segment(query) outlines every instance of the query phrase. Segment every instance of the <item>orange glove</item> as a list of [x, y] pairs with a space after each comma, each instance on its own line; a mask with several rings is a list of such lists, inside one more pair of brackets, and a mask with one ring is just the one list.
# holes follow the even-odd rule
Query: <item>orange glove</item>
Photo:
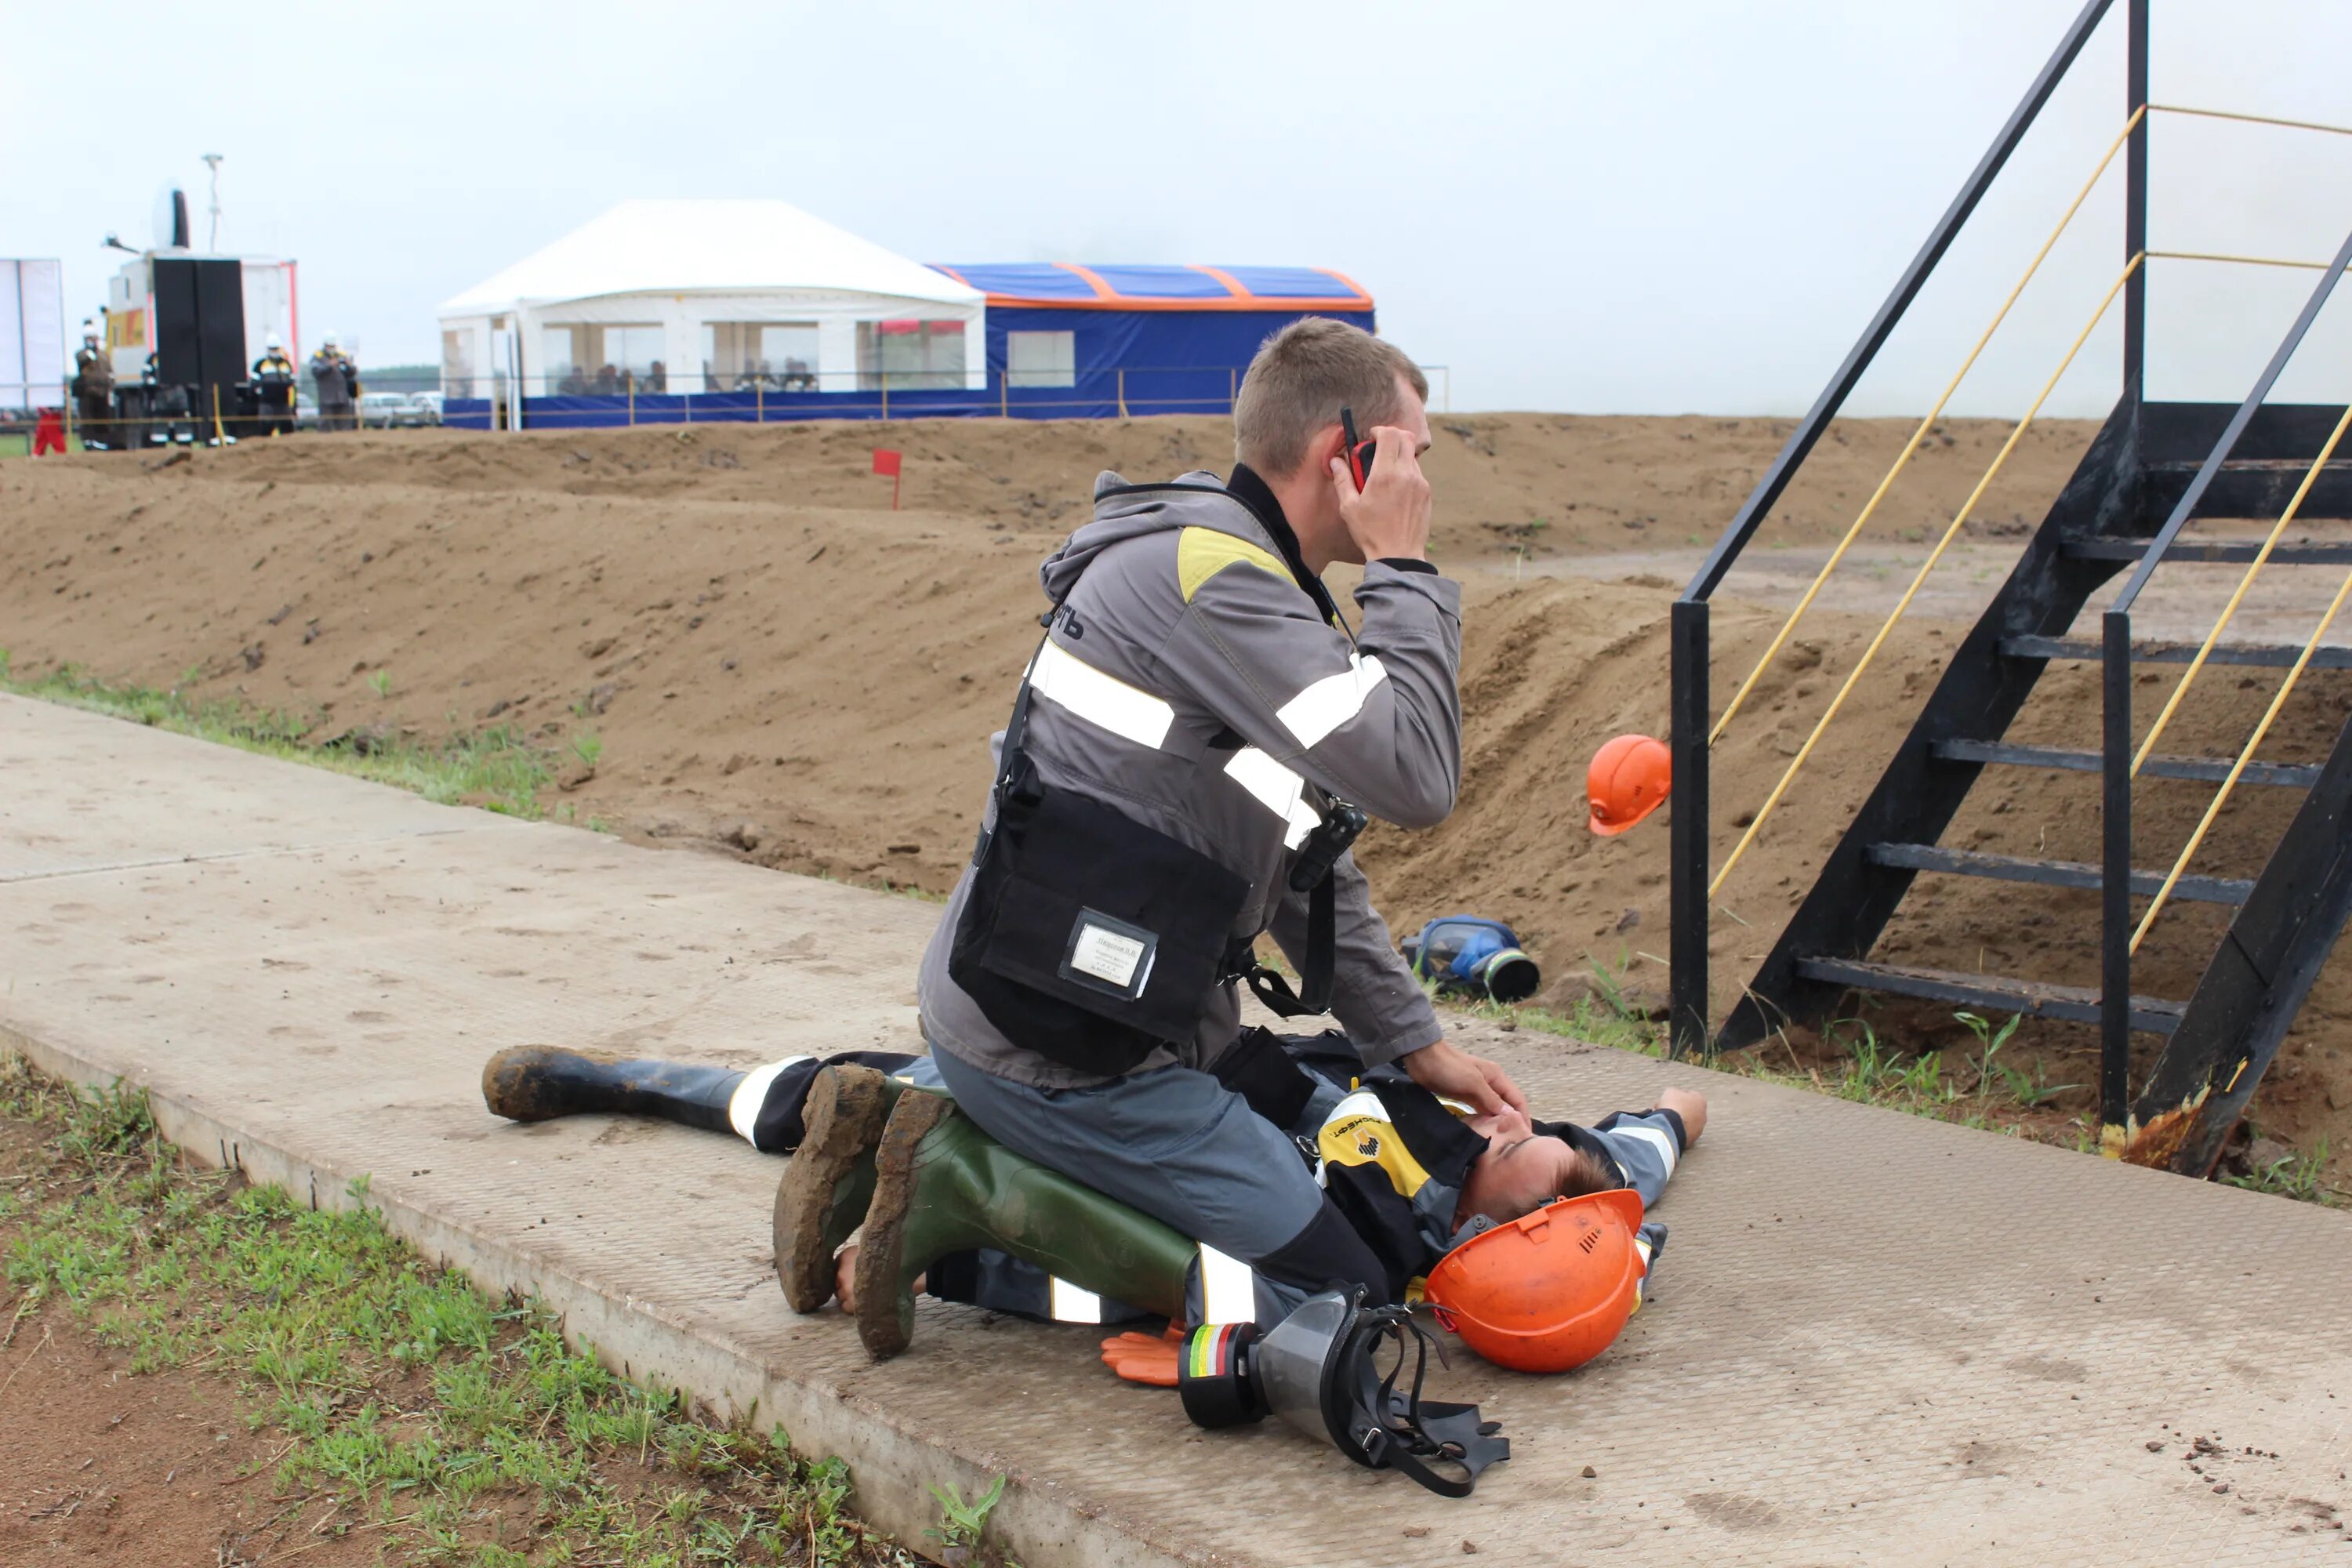
[[1179, 1356], [1186, 1331], [1172, 1323], [1162, 1337], [1131, 1331], [1101, 1341], [1102, 1360], [1120, 1379], [1153, 1386], [1171, 1388], [1178, 1386]]

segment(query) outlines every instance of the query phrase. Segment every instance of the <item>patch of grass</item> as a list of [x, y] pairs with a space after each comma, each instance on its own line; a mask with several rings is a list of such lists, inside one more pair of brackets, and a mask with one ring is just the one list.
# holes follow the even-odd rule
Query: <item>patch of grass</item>
[[962, 1499], [960, 1489], [952, 1482], [929, 1487], [929, 1490], [941, 1508], [942, 1525], [926, 1530], [927, 1536], [940, 1542], [943, 1548], [966, 1559], [982, 1550], [988, 1518], [1002, 1499], [1007, 1478], [1000, 1474], [983, 1494], [969, 1502]]
[[[182, 1171], [154, 1130], [142, 1094], [79, 1094], [0, 1057], [0, 1116], [34, 1123], [44, 1135], [28, 1178], [0, 1208], [2, 1321], [55, 1306], [129, 1357], [132, 1373], [182, 1366], [238, 1384], [250, 1422], [282, 1444], [270, 1479], [294, 1514], [333, 1498], [336, 1531], [381, 1531], [386, 1559], [428, 1564], [622, 1563], [677, 1568], [688, 1563], [911, 1564], [916, 1561], [848, 1513], [849, 1474], [840, 1459], [795, 1456], [783, 1434], [694, 1420], [674, 1394], [637, 1387], [564, 1343], [558, 1320], [538, 1304], [485, 1298], [458, 1273], [430, 1267], [367, 1210], [307, 1211], [280, 1189], [247, 1186], [229, 1173]], [[950, 1530], [983, 1526], [993, 1494], [950, 1516]]]
[[400, 787], [441, 804], [468, 804], [533, 820], [543, 815], [538, 795], [554, 778], [558, 753], [535, 744], [511, 726], [500, 725], [477, 731], [455, 730], [440, 742], [428, 742], [369, 727], [322, 738], [323, 715], [190, 697], [184, 689], [194, 684], [201, 671], [190, 670], [169, 690], [106, 681], [69, 664], [40, 677], [18, 678], [10, 669], [5, 650], [0, 648], [0, 690], [56, 702]]
[[2224, 1176], [2219, 1179], [2235, 1186], [2334, 1207], [2344, 1194], [2326, 1185], [2324, 1178], [2329, 1154], [2329, 1142], [2322, 1138], [2309, 1152], [2291, 1152], [2265, 1165], [2254, 1167], [2245, 1176]]
[[1624, 962], [1614, 967], [1587, 953], [1591, 973], [1590, 993], [1564, 1010], [1538, 1004], [1504, 1004], [1442, 992], [1433, 980], [1422, 979], [1423, 992], [1448, 1009], [1509, 1027], [1574, 1039], [1654, 1057], [1664, 1057], [1667, 1049], [1666, 1027], [1633, 1001], [1623, 975]]

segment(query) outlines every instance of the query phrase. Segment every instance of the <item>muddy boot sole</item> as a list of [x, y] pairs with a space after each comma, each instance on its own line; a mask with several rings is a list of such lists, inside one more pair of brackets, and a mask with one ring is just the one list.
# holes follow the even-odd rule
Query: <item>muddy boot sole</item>
[[578, 1112], [577, 1090], [566, 1070], [579, 1064], [605, 1067], [621, 1059], [608, 1055], [551, 1046], [527, 1046], [499, 1050], [484, 1066], [481, 1082], [486, 1106], [497, 1116], [520, 1122], [535, 1122]]
[[892, 1357], [908, 1348], [913, 1331], [914, 1304], [901, 1268], [905, 1232], [913, 1196], [915, 1159], [920, 1142], [953, 1110], [952, 1100], [929, 1093], [910, 1092], [899, 1096], [876, 1150], [876, 1186], [861, 1236], [854, 1282], [859, 1337], [868, 1354], [877, 1360]]
[[836, 1190], [860, 1160], [883, 1136], [891, 1104], [883, 1075], [872, 1068], [845, 1065], [823, 1069], [812, 1082], [803, 1109], [804, 1138], [787, 1163], [774, 1199], [772, 1230], [776, 1272], [789, 1305], [798, 1313], [819, 1311], [835, 1295], [835, 1245], [828, 1234]]

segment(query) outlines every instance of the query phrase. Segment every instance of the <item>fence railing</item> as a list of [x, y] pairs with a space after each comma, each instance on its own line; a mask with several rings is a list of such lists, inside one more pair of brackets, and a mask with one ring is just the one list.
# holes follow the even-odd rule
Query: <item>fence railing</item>
[[[445, 422], [478, 428], [607, 428], [646, 425], [789, 422], [811, 419], [986, 416], [1036, 418], [1123, 417], [1175, 414], [1230, 415], [1247, 366], [1227, 365], [1116, 365], [1055, 373], [988, 367], [976, 386], [960, 371], [879, 371], [743, 375], [723, 388], [709, 384], [731, 378], [694, 374], [698, 390], [672, 390], [678, 377], [620, 372], [611, 376], [446, 377]], [[1424, 366], [1432, 381], [1433, 412], [1450, 411], [1450, 368]]]
[[[335, 405], [324, 411], [326, 427], [402, 427], [434, 424], [476, 429], [586, 429], [693, 424], [785, 423], [839, 418], [878, 419], [934, 417], [1121, 418], [1159, 415], [1231, 415], [1246, 366], [1117, 365], [1054, 373], [988, 367], [979, 386], [968, 385], [962, 371], [871, 371], [823, 375], [799, 372], [726, 378], [694, 374], [700, 390], [669, 390], [678, 378], [617, 372], [612, 378], [396, 375], [359, 374], [363, 396], [353, 410]], [[199, 406], [146, 413], [133, 422], [141, 427], [130, 445], [204, 441], [254, 433], [262, 415], [247, 385], [222, 387], [217, 429], [207, 388]], [[68, 431], [84, 421], [57, 384], [0, 384], [0, 435], [32, 436], [39, 407], [61, 407]], [[1450, 366], [1430, 365], [1432, 413], [1450, 412]], [[307, 386], [289, 415], [297, 429], [320, 427], [321, 413]], [[739, 383], [721, 389], [709, 384], [723, 378]]]

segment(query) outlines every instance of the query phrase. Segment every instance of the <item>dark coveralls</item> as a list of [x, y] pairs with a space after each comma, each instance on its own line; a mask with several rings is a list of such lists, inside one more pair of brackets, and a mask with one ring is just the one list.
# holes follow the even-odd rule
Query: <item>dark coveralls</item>
[[112, 403], [113, 375], [110, 359], [104, 348], [86, 345], [77, 352], [71, 391], [76, 402], [76, 417], [85, 445], [112, 448]]
[[294, 403], [298, 372], [294, 363], [281, 351], [268, 351], [253, 364], [252, 373], [257, 394], [257, 435], [291, 434], [295, 431]]
[[309, 365], [318, 390], [320, 430], [347, 430], [354, 427], [356, 403], [359, 394], [359, 377], [354, 363], [339, 350], [321, 348], [313, 354]]

